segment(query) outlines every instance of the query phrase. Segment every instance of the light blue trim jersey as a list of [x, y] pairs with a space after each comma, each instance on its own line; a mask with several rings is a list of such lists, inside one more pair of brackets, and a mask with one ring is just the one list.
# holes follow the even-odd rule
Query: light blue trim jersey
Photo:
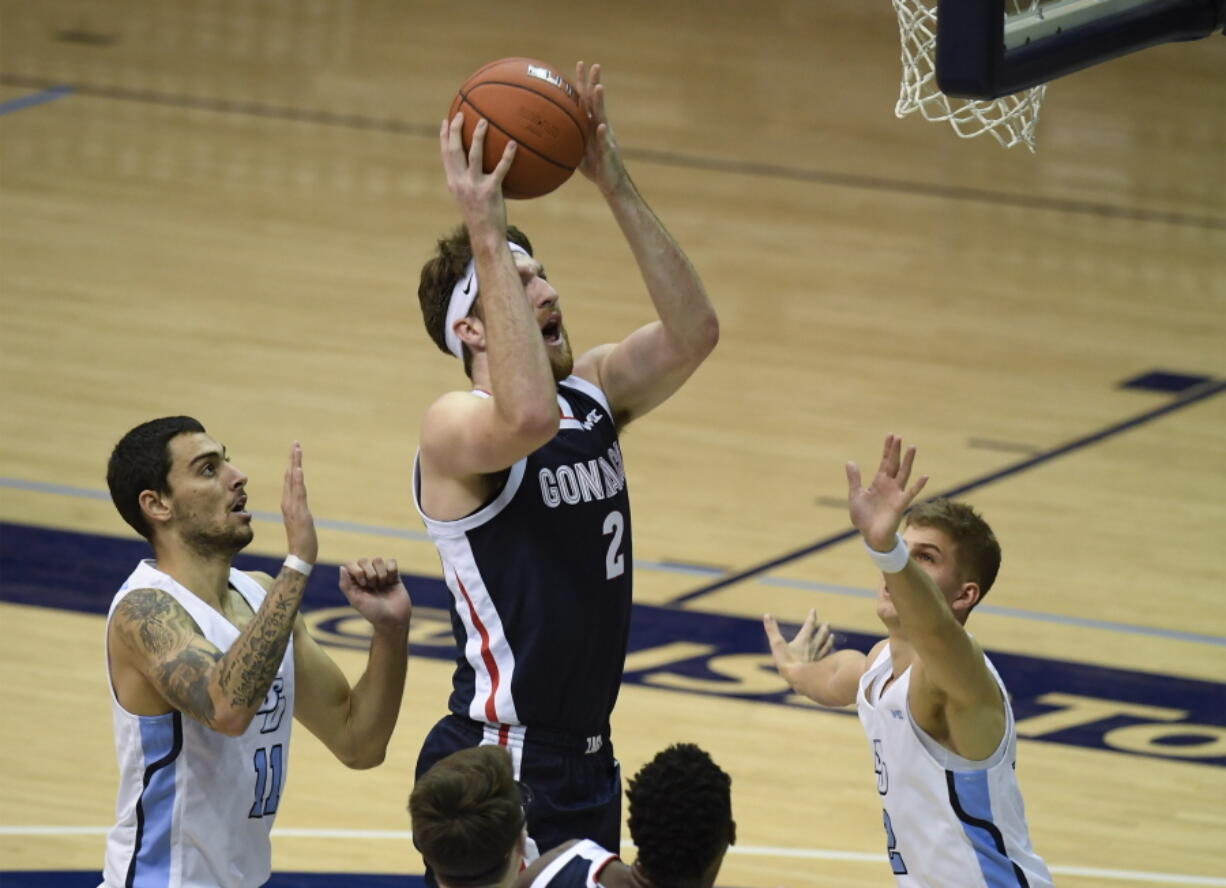
[[[861, 679], [857, 696], [857, 711], [868, 740], [882, 808], [889, 864], [901, 888], [1051, 888], [1053, 882], [1046, 866], [1032, 848], [1016, 773], [1016, 732], [1011, 707], [1004, 702], [1007, 724], [1001, 743], [989, 758], [979, 762], [967, 760], [942, 747], [917, 725], [908, 707], [910, 668], [881, 691], [894, 669], [888, 644]], [[985, 662], [1007, 702], [1008, 696], [999, 674], [985, 656]]]
[[[294, 699], [293, 637], [258, 714], [243, 735], [229, 738], [176, 711], [156, 716], [138, 716], [122, 708], [110, 684], [116, 751], [120, 774], [115, 824], [108, 833], [102, 888], [253, 888], [267, 882], [271, 872], [270, 832], [285, 782]], [[107, 622], [124, 596], [133, 589], [154, 588], [168, 593], [189, 613], [207, 639], [225, 652], [239, 636], [240, 629], [148, 561], [143, 560], [114, 597]], [[255, 612], [264, 600], [265, 589], [240, 571], [231, 569], [229, 581]]]

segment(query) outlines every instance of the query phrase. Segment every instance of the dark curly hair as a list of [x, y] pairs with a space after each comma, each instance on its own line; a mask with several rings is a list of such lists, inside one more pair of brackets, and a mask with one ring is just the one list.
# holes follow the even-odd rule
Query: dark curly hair
[[[418, 294], [425, 327], [432, 340], [445, 354], [450, 354], [445, 341], [445, 325], [448, 305], [453, 287], [463, 276], [468, 263], [472, 258], [472, 249], [467, 228], [461, 225], [437, 241], [435, 254], [422, 266]], [[507, 239], [523, 248], [533, 256], [533, 248], [527, 236], [517, 228], [509, 225], [507, 229]], [[465, 345], [463, 349], [465, 372], [471, 376], [471, 354]], [[479, 297], [473, 308], [473, 313], [479, 315]]]
[[661, 751], [631, 779], [627, 793], [629, 804], [629, 829], [638, 851], [637, 864], [654, 886], [687, 886], [697, 884], [724, 852], [734, 837], [730, 795], [731, 779], [703, 750], [694, 744], [680, 743]]

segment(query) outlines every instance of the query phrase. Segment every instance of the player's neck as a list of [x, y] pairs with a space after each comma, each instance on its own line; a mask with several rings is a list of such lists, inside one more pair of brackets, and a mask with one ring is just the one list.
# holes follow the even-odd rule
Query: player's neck
[[231, 557], [223, 553], [205, 555], [180, 544], [162, 544], [155, 549], [156, 568], [171, 577], [202, 600], [220, 609], [225, 591], [228, 587]]

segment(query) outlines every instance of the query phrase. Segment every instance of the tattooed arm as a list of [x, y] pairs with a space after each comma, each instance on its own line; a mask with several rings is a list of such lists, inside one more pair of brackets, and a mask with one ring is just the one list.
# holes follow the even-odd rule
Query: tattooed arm
[[[171, 595], [156, 589], [131, 590], [117, 606], [110, 622], [108, 645], [112, 678], [121, 704], [131, 712], [144, 715], [162, 714], [172, 707], [222, 733], [233, 736], [243, 733], [259, 708], [283, 658], [305, 588], [306, 576], [284, 566], [269, 589], [262, 605], [225, 653], [205, 638], [196, 622]], [[300, 447], [295, 442], [284, 479], [281, 505], [290, 553], [311, 564], [316, 560], [319, 546], [307, 502]]]
[[301, 574], [284, 567], [259, 610], [225, 654], [204, 637], [194, 620], [174, 598], [160, 589], [138, 589], [127, 594], [117, 607], [111, 621], [112, 672], [121, 703], [138, 714], [153, 714], [171, 707], [224, 734], [235, 736], [243, 733], [258, 710], [283, 658], [307, 579]]

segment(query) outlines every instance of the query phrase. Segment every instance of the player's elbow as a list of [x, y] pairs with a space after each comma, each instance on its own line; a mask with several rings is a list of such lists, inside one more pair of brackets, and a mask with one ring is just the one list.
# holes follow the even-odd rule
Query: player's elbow
[[364, 749], [358, 749], [334, 750], [339, 761], [346, 767], [353, 770], [367, 770], [379, 766], [386, 760], [386, 745]]
[[508, 417], [509, 430], [516, 438], [542, 446], [557, 434], [560, 419], [556, 399], [545, 403], [524, 407]]
[[217, 714], [210, 723], [210, 727], [217, 732], [228, 737], [240, 737], [246, 732], [252, 721], [255, 713], [239, 710], [228, 710]]
[[700, 321], [697, 326], [696, 333], [699, 348], [704, 357], [712, 352], [718, 344], [720, 337], [720, 323], [717, 315], [712, 309]]

